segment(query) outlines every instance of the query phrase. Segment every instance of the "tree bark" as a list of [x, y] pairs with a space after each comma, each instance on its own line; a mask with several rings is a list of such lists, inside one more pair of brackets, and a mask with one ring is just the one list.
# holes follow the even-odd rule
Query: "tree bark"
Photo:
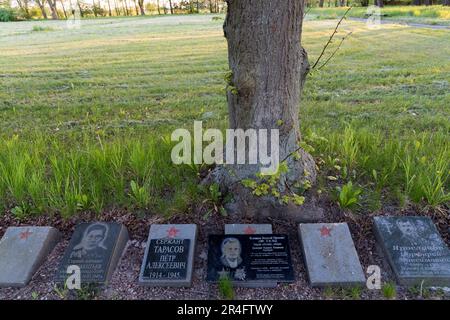
[[[299, 127], [299, 109], [301, 92], [309, 67], [306, 51], [300, 46], [304, 8], [303, 1], [293, 0], [250, 1], [246, 0], [227, 0], [228, 8], [224, 28], [224, 33], [228, 43], [229, 66], [232, 73], [232, 84], [236, 90], [228, 90], [227, 95], [230, 129], [254, 129], [279, 130], [279, 162], [285, 159], [289, 171], [282, 175], [278, 183], [279, 193], [288, 194], [295, 183], [314, 182], [316, 177], [315, 163], [312, 157], [298, 146], [301, 139]], [[262, 165], [238, 164], [228, 164], [224, 166], [218, 166], [212, 174], [213, 180], [233, 195], [235, 212], [245, 213], [250, 216], [290, 216], [298, 210], [297, 206], [283, 205], [276, 198], [269, 195], [257, 198], [238, 181], [249, 178], [254, 178], [260, 171]]]
[[213, 4], [212, 0], [209, 0], [209, 7], [210, 13], [214, 13]]
[[68, 17], [65, 9], [64, 2], [63, 0], [60, 0], [60, 2], [62, 6], [63, 12], [66, 20]]
[[138, 0], [139, 10], [140, 8], [140, 13], [143, 17], [145, 15], [144, 2], [144, 0]]
[[93, 10], [92, 8], [95, 17], [97, 17], [97, 12], [96, 7], [95, 0], [93, 0]]
[[172, 3], [172, 0], [169, 0], [170, 12], [172, 14], [174, 14]]
[[114, 0], [114, 4], [116, 15], [116, 16], [120, 16], [121, 14], [120, 8], [117, 2], [117, 0]]
[[48, 19], [47, 14], [45, 10], [45, 8], [44, 3], [39, 0], [36, 0], [37, 3], [41, 11], [44, 18], [44, 19]]
[[56, 0], [48, 0], [48, 3], [50, 7], [52, 16], [52, 19], [57, 20], [59, 19], [56, 8]]
[[128, 8], [127, 1], [125, 0], [123, 0], [125, 11], [126, 16], [129, 16], [130, 14]]
[[322, 8], [323, 8], [324, 4], [324, 0], [319, 0], [319, 7]]
[[112, 12], [110, 0], [107, 0], [108, 7], [108, 11], [110, 18], [112, 16]]
[[136, 0], [133, 0], [134, 5], [136, 14], [138, 16], [140, 14], [139, 11], [138, 6], [136, 2]]

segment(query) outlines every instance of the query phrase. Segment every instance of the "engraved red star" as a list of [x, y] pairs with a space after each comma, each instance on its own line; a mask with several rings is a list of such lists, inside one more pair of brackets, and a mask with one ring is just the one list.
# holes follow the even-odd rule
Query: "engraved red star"
[[169, 238], [173, 238], [176, 237], [179, 232], [179, 229], [174, 228], [176, 227], [171, 227], [171, 228], [167, 230], [167, 234]]
[[256, 230], [250, 226], [248, 226], [245, 230], [244, 228], [244, 233], [248, 235], [252, 235], [255, 234]]
[[26, 229], [26, 231], [20, 233], [19, 236], [21, 240], [27, 240], [28, 238], [28, 237], [33, 233], [28, 230], [30, 229]]
[[328, 227], [324, 226], [320, 229], [321, 235], [322, 237], [327, 236], [329, 236], [330, 238], [331, 234], [331, 228], [326, 228]]

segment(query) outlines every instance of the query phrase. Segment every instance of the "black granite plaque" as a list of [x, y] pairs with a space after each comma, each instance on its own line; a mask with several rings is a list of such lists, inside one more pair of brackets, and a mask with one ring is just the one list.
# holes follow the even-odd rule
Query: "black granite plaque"
[[294, 281], [294, 274], [291, 262], [289, 243], [287, 235], [266, 234], [262, 235], [213, 235], [209, 236], [208, 268], [207, 281], [217, 281], [223, 276], [227, 276], [236, 282], [262, 280], [282, 282], [289, 282]]
[[143, 278], [147, 280], [181, 280], [186, 278], [187, 274], [188, 259], [190, 239], [154, 239], [150, 241], [150, 246], [148, 252], [145, 269], [144, 268]]
[[386, 255], [391, 266], [400, 284], [409, 285], [450, 285], [450, 251], [439, 234], [431, 219], [427, 217], [374, 217], [374, 229], [377, 240]]
[[122, 224], [114, 223], [94, 222], [96, 223], [83, 223], [77, 226], [67, 248], [57, 273], [56, 281], [59, 283], [64, 283], [68, 276], [67, 271], [68, 266], [72, 265], [79, 266], [81, 273], [81, 284], [92, 283], [96, 283], [103, 284], [109, 280], [116, 266], [128, 239], [128, 233], [126, 229]]

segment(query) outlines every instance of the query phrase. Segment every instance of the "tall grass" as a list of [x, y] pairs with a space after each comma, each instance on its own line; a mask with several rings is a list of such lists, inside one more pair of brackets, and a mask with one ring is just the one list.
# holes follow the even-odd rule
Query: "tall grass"
[[344, 131], [328, 132], [321, 133], [327, 139], [317, 139], [321, 135], [308, 133], [305, 137], [316, 150], [317, 155], [326, 154], [344, 165], [340, 170], [346, 172], [355, 170], [356, 178], [362, 183], [366, 183], [372, 186], [375, 190], [380, 191], [385, 187], [392, 192], [399, 191], [414, 203], [428, 205], [433, 207], [450, 202], [450, 142], [447, 132], [443, 131], [417, 133], [413, 133], [404, 141], [379, 131], [363, 129], [357, 129], [350, 125]]
[[88, 210], [99, 212], [108, 207], [131, 207], [153, 212], [163, 213], [183, 212], [195, 200], [199, 190], [196, 173], [188, 166], [173, 166], [170, 157], [171, 145], [158, 137], [135, 138], [115, 138], [111, 140], [90, 139], [87, 135], [82, 137], [83, 143], [73, 141], [69, 142], [36, 134], [32, 142], [16, 136], [0, 141], [0, 197], [3, 207], [9, 208], [20, 207], [19, 212], [34, 213], [59, 213], [64, 217], [69, 217], [77, 212]]

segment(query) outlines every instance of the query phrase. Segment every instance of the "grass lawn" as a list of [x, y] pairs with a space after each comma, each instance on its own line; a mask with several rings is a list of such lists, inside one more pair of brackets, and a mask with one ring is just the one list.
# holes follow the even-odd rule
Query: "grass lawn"
[[[434, 6], [388, 6], [381, 8], [381, 18], [384, 20], [408, 23], [413, 23], [450, 26], [450, 7], [446, 7], [441, 5], [436, 5]], [[308, 19], [333, 19], [340, 18], [345, 12], [348, 9], [344, 7], [339, 7], [335, 8], [312, 8], [308, 13]], [[366, 7], [353, 7], [348, 14], [349, 17], [363, 18], [367, 18], [368, 8]], [[369, 13], [372, 14], [372, 13], [369, 9]]]
[[[1, 213], [10, 212], [20, 218], [33, 214], [61, 214], [66, 217], [85, 210], [100, 212], [110, 207], [129, 208], [165, 215], [187, 212], [192, 205], [201, 201], [218, 201], [216, 193], [198, 186], [198, 177], [202, 169], [197, 166], [173, 166], [170, 160], [170, 132], [179, 127], [192, 128], [194, 120], [204, 120], [204, 127], [227, 128], [227, 116], [224, 76], [228, 68], [226, 42], [223, 36], [222, 21], [203, 16], [115, 18], [83, 21], [80, 30], [67, 30], [63, 21], [0, 23], [0, 195]], [[307, 147], [314, 155], [321, 170], [318, 189], [332, 198], [336, 187], [353, 181], [353, 187], [344, 189], [343, 197], [350, 196], [356, 187], [364, 191], [358, 201], [360, 213], [373, 211], [388, 203], [401, 207], [412, 204], [420, 208], [443, 208], [450, 200], [450, 31], [422, 29], [396, 25], [382, 25], [380, 29], [369, 30], [363, 22], [345, 21], [338, 36], [353, 31], [330, 64], [312, 73], [307, 82], [301, 108], [301, 127]], [[336, 20], [306, 21], [304, 28], [303, 43], [309, 53], [310, 61], [314, 62], [336, 24]]]

